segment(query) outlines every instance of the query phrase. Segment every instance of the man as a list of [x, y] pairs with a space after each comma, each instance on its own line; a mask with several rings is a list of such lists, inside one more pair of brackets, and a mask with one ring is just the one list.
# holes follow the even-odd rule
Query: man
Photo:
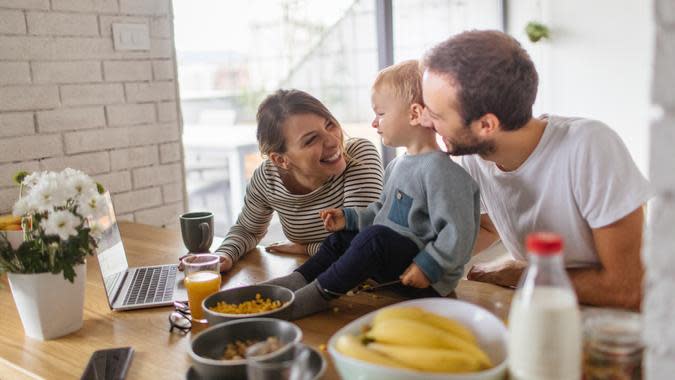
[[423, 96], [426, 108], [424, 124], [441, 135], [451, 155], [461, 156], [461, 164], [479, 184], [481, 191], [481, 224], [476, 253], [500, 237], [515, 259], [499, 265], [477, 265], [470, 269], [469, 279], [514, 287], [526, 265], [525, 236], [532, 231], [550, 231], [560, 233], [565, 239], [564, 260], [580, 302], [587, 304], [639, 309], [643, 271], [640, 256], [644, 218], [642, 206], [650, 196], [648, 183], [638, 170], [621, 139], [608, 126], [593, 120], [552, 116], [532, 117], [532, 106], [536, 97], [538, 77], [530, 57], [514, 38], [495, 31], [472, 31], [459, 34], [436, 46], [427, 53], [423, 81]]

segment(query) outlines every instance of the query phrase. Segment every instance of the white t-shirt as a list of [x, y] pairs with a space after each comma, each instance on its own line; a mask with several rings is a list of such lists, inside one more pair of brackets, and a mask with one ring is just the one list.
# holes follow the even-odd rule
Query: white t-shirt
[[518, 169], [510, 172], [501, 171], [494, 162], [483, 160], [478, 155], [462, 156], [461, 164], [479, 184], [481, 193], [481, 212], [489, 215], [508, 251], [517, 259], [524, 260], [526, 256], [525, 239], [528, 233], [536, 231], [548, 231], [560, 234], [564, 240], [564, 260], [568, 267], [596, 265], [599, 261], [594, 247], [591, 229], [606, 226], [624, 217], [645, 203], [651, 195], [649, 183], [639, 171], [619, 136], [605, 124], [594, 120], [543, 115], [548, 123], [540, 140], [534, 151]]

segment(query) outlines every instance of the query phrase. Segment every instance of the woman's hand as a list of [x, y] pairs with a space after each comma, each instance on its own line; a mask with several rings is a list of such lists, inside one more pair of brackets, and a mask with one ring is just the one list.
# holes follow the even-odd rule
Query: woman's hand
[[319, 212], [324, 224], [324, 228], [328, 231], [333, 232], [339, 231], [344, 229], [346, 225], [346, 221], [344, 215], [343, 209], [326, 209]]
[[220, 272], [223, 273], [228, 272], [233, 266], [233, 262], [230, 256], [226, 254], [220, 256]]
[[409, 286], [417, 288], [426, 288], [430, 286], [430, 282], [426, 276], [418, 266], [413, 262], [404, 272], [400, 277], [403, 285]]
[[303, 244], [294, 243], [289, 241], [282, 241], [280, 242], [276, 242], [269, 245], [265, 248], [268, 252], [284, 254], [306, 254], [307, 245]]
[[[221, 255], [219, 256], [220, 262], [220, 273], [224, 273], [228, 271], [232, 268], [233, 264], [233, 262], [229, 255], [224, 254], [226, 255]], [[183, 264], [182, 260], [187, 257], [193, 254], [189, 253], [180, 257], [179, 258], [178, 270], [183, 271]]]

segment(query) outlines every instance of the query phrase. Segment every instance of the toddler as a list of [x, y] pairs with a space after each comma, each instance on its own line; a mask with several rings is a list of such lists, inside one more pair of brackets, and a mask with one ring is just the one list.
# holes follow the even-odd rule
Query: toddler
[[403, 285], [398, 290], [417, 288], [428, 290], [416, 294], [446, 296], [454, 290], [470, 257], [479, 227], [479, 187], [466, 172], [439, 149], [434, 131], [421, 125], [423, 110], [420, 69], [416, 60], [410, 60], [388, 67], [379, 73], [372, 87], [371, 100], [375, 116], [372, 125], [388, 147], [406, 147], [406, 153], [394, 159], [385, 169], [385, 186], [379, 200], [366, 207], [322, 210], [320, 214], [326, 229], [335, 233], [326, 238], [317, 253], [289, 275], [272, 280], [266, 283], [282, 285], [296, 292], [292, 318], [296, 319], [329, 308], [329, 301], [345, 293], [370, 277], [381, 283], [399, 279]]

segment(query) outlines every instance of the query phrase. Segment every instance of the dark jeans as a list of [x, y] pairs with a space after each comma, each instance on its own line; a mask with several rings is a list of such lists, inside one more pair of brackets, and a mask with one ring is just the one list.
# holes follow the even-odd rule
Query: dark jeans
[[[370, 278], [380, 282], [396, 280], [412, 262], [413, 258], [419, 253], [419, 249], [413, 241], [384, 226], [378, 225], [373, 225], [359, 232], [349, 231], [341, 231], [333, 234], [326, 238], [318, 252], [296, 270], [309, 282], [317, 279], [321, 288], [333, 293], [343, 294]], [[409, 297], [438, 296], [433, 288], [419, 289], [400, 285], [393, 289]]]

